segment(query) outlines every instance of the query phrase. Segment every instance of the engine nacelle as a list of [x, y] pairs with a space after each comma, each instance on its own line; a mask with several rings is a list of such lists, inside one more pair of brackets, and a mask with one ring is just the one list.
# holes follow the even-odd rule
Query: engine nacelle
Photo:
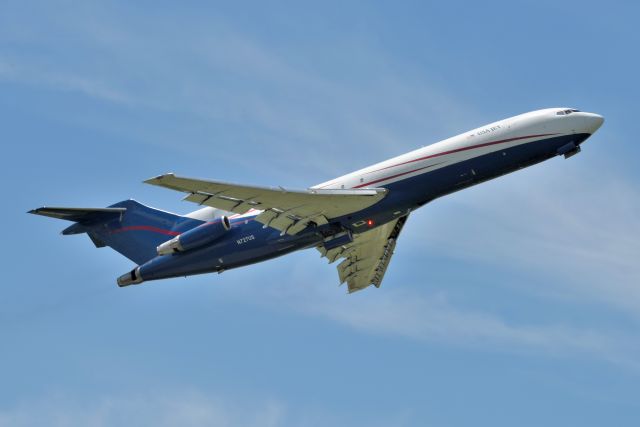
[[157, 247], [157, 251], [158, 255], [164, 255], [179, 252], [189, 251], [208, 244], [220, 238], [231, 228], [229, 220], [226, 216], [221, 216], [220, 221], [210, 222], [206, 223], [185, 232], [163, 243]]

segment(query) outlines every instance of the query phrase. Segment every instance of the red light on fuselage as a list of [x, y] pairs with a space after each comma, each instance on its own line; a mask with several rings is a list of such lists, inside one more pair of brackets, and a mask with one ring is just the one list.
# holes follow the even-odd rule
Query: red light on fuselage
[[372, 219], [368, 219], [366, 223], [367, 223], [367, 226], [372, 227], [374, 225], [374, 221]]

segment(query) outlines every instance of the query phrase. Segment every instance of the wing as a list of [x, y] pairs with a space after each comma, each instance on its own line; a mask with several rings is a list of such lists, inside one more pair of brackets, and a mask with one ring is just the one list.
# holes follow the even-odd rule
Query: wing
[[331, 219], [364, 209], [376, 203], [385, 197], [387, 190], [379, 188], [347, 190], [320, 190], [290, 191], [280, 187], [276, 189], [232, 184], [228, 183], [179, 177], [173, 174], [166, 174], [144, 181], [148, 183], [183, 192], [190, 193], [185, 200], [241, 214], [253, 209], [262, 211], [255, 220], [288, 234], [296, 234], [312, 223], [319, 225], [326, 224]]
[[371, 285], [380, 286], [394, 250], [398, 236], [408, 217], [408, 215], [397, 220], [360, 234], [355, 235], [351, 243], [328, 250], [321, 246], [317, 247], [323, 257], [328, 257], [330, 264], [339, 258], [345, 258], [337, 267], [341, 284], [347, 282], [349, 293], [361, 290]]

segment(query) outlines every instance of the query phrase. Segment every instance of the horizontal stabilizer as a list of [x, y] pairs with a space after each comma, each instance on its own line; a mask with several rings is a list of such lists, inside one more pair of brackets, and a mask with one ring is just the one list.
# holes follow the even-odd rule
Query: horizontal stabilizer
[[86, 233], [97, 248], [108, 246], [140, 265], [158, 256], [157, 247], [171, 238], [181, 234], [204, 223], [203, 221], [178, 215], [146, 206], [134, 200], [125, 200], [103, 208], [49, 207], [43, 207], [27, 212], [32, 214], [73, 221], [71, 225], [62, 231], [62, 235], [74, 235]]
[[79, 208], [57, 207], [42, 207], [29, 211], [28, 213], [71, 221], [78, 223], [64, 230], [62, 234], [76, 234], [86, 232], [85, 226], [89, 226], [93, 224], [108, 222], [113, 219], [121, 218], [127, 209], [122, 207], [116, 208]]
[[118, 217], [126, 211], [126, 208], [80, 208], [58, 207], [42, 207], [29, 211], [28, 213], [45, 216], [77, 222], [93, 222], [97, 220], [102, 221], [116, 217]]

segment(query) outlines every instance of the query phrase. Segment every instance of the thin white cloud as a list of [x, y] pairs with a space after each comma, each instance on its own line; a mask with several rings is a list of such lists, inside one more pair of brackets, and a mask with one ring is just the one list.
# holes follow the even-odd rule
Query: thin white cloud
[[40, 70], [11, 61], [6, 59], [0, 58], [0, 79], [7, 81], [17, 82], [46, 87], [52, 87], [63, 91], [78, 92], [91, 97], [111, 102], [129, 105], [133, 105], [134, 101], [131, 97], [115, 88], [110, 86], [110, 84], [93, 78], [50, 70]]
[[0, 409], [0, 427], [26, 427], [37, 426], [66, 427], [80, 426], [85, 427], [134, 426], [178, 426], [191, 427], [208, 426], [227, 427], [238, 426], [249, 427], [253, 426], [268, 427], [291, 425], [287, 423], [285, 406], [279, 401], [268, 399], [258, 401], [250, 400], [239, 402], [215, 395], [198, 391], [173, 390], [140, 394], [128, 392], [116, 396], [108, 395], [90, 399], [58, 393], [46, 396], [38, 400], [25, 401], [8, 408]]
[[104, 427], [137, 426], [170, 427], [176, 426], [193, 427], [322, 427], [329, 425], [337, 427], [354, 425], [354, 419], [359, 424], [375, 427], [382, 427], [407, 425], [408, 414], [404, 410], [399, 413], [378, 414], [374, 413], [354, 414], [339, 413], [327, 407], [304, 403], [293, 406], [278, 399], [256, 396], [250, 392], [238, 397], [231, 397], [227, 394], [203, 390], [162, 388], [158, 390], [139, 392], [126, 390], [116, 394], [89, 393], [85, 394], [59, 392], [25, 400], [0, 408], [0, 427]]
[[[330, 176], [346, 173], [353, 163], [344, 159], [360, 158], [363, 164], [432, 142], [434, 138], [463, 130], [463, 123], [480, 124], [477, 115], [418, 72], [410, 72], [411, 66], [402, 67], [404, 75], [396, 75], [400, 65], [368, 45], [358, 44], [360, 78], [332, 78], [330, 74], [304, 66], [286, 55], [286, 51], [261, 43], [245, 31], [219, 22], [195, 23], [174, 33], [172, 38], [163, 37], [172, 22], [172, 16], [125, 27], [119, 21], [118, 12], [101, 6], [98, 12], [85, 7], [73, 13], [56, 9], [49, 11], [56, 20], [44, 20], [27, 35], [22, 34], [25, 30], [8, 26], [8, 36], [18, 48], [23, 43], [37, 46], [45, 54], [36, 56], [23, 55], [21, 49], [0, 49], [0, 61], [16, 72], [0, 74], [2, 78], [64, 90], [73, 90], [98, 99], [136, 108], [186, 114], [202, 120], [233, 124], [236, 128], [246, 128], [260, 158], [260, 150], [267, 152], [278, 162], [316, 173], [317, 181], [309, 181], [310, 186]], [[66, 48], [78, 53], [61, 62], [55, 53], [60, 49], [46, 30], [52, 25], [73, 43]], [[344, 153], [328, 162], [326, 153]], [[152, 133], [149, 141], [163, 143]], [[67, 58], [69, 51], [59, 53]], [[64, 22], [64, 30], [57, 28]]]
[[482, 186], [463, 195], [435, 202], [429, 218], [411, 224], [419, 229], [418, 234], [428, 236], [427, 240], [407, 239], [413, 247], [434, 248], [454, 258], [471, 261], [480, 261], [499, 268], [507, 269], [514, 265], [536, 277], [536, 293], [561, 294], [572, 300], [591, 300], [625, 312], [635, 318], [640, 311], [640, 237], [640, 191], [620, 176], [595, 173], [587, 164], [571, 167], [557, 158], [556, 163], [504, 178], [500, 183]]
[[287, 310], [306, 316], [317, 316], [343, 325], [357, 331], [475, 349], [482, 351], [536, 354], [558, 357], [581, 358], [588, 357], [616, 364], [635, 371], [640, 370], [640, 346], [623, 331], [593, 328], [572, 324], [568, 318], [566, 322], [549, 323], [543, 315], [532, 323], [515, 322], [492, 313], [457, 307], [450, 301], [445, 292], [434, 293], [418, 292], [415, 287], [390, 288], [398, 283], [385, 283], [385, 288], [378, 290], [372, 288], [353, 295], [345, 295], [344, 290], [327, 285], [336, 282], [337, 276], [332, 267], [311, 259], [296, 263], [288, 263], [289, 268], [293, 268], [292, 278], [279, 284], [271, 282], [267, 288], [259, 278], [250, 284], [244, 282], [228, 288], [229, 296], [280, 311]]

